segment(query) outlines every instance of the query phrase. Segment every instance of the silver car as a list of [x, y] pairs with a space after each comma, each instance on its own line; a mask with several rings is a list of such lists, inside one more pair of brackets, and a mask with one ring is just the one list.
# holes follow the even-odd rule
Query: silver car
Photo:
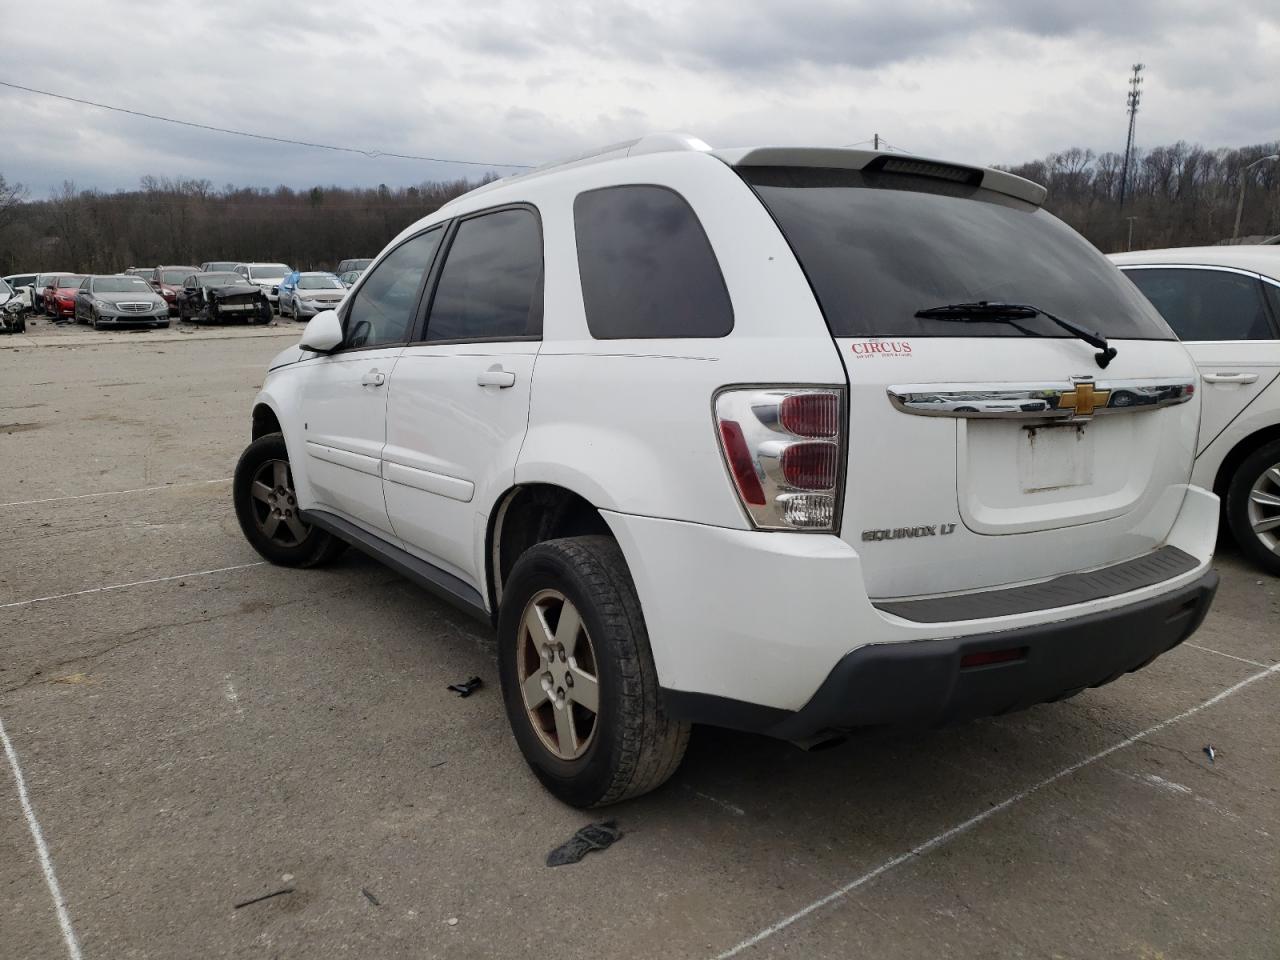
[[321, 311], [336, 309], [345, 297], [347, 288], [339, 278], [328, 272], [301, 272], [287, 289], [281, 287], [279, 308], [281, 316], [289, 316], [296, 320], [309, 319]]
[[167, 303], [143, 278], [127, 275], [88, 276], [82, 282], [75, 298], [74, 315], [76, 323], [90, 323], [97, 329], [128, 324], [151, 324], [158, 327], [170, 327], [169, 308]]

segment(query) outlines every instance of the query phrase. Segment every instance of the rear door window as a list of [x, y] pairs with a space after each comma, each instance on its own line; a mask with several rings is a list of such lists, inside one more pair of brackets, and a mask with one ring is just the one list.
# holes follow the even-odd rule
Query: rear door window
[[1262, 282], [1254, 277], [1234, 272], [1192, 268], [1127, 269], [1125, 273], [1154, 305], [1182, 341], [1270, 340], [1276, 337], [1267, 313]]
[[683, 197], [668, 188], [652, 185], [624, 185], [583, 192], [573, 201], [578, 262], [585, 313], [590, 332], [595, 339], [722, 337], [732, 332], [734, 316], [726, 285], [713, 249], [694, 211]]
[[808, 168], [750, 167], [739, 170], [775, 219], [804, 270], [834, 337], [938, 337], [1071, 336], [1044, 317], [1018, 321], [1018, 326], [995, 322], [952, 322], [914, 317], [915, 312], [928, 307], [983, 300], [1030, 304], [1114, 338], [1173, 340], [1173, 334], [1155, 310], [1096, 248], [1061, 221], [1033, 204], [967, 183], [901, 173]]
[[426, 328], [426, 341], [503, 340], [540, 336], [542, 324], [542, 233], [537, 215], [528, 208], [511, 208], [474, 216], [460, 222], [450, 245], [437, 283]]

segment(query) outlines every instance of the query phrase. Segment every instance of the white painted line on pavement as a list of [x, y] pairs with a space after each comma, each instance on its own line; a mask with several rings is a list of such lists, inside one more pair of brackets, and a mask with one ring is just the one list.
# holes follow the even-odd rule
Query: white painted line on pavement
[[180, 487], [215, 484], [229, 482], [232, 477], [209, 480], [180, 482], [147, 487], [115, 491], [106, 491], [76, 495], [0, 503], [0, 507], [8, 507], [33, 505], [107, 496], [114, 496], [157, 491]]
[[1227, 688], [1205, 701], [1069, 766], [903, 853], [891, 859], [788, 916], [778, 921], [716, 956], [715, 960], [727, 960], [758, 944], [818, 910], [846, 896], [853, 891], [908, 861], [922, 856], [1045, 788], [1118, 751], [1132, 745], [1233, 695], [1250, 684], [1280, 671], [1279, 662]]
[[16, 753], [4, 727], [3, 720], [0, 718], [0, 738], [17, 787], [18, 797], [32, 837], [36, 847], [38, 857], [49, 892], [53, 900], [58, 920], [69, 957], [73, 960], [81, 960], [81, 951], [70, 918], [65, 898], [58, 883], [51, 858], [28, 794], [25, 781]]
[[1264, 668], [1269, 665], [1253, 660], [1237, 656], [1189, 642], [1184, 641], [1183, 645], [1199, 650], [1244, 663]]
[[244, 569], [264, 565], [266, 561], [253, 562], [171, 576], [159, 577], [59, 594], [0, 604], [0, 609], [19, 607], [47, 601], [117, 590], [137, 586], [191, 578]]

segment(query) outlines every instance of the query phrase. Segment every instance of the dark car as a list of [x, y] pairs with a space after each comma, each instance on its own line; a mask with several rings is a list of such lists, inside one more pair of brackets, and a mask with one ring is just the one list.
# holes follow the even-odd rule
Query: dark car
[[50, 275], [43, 289], [44, 313], [56, 318], [69, 318], [74, 315], [76, 294], [86, 275], [72, 274]]
[[185, 277], [175, 299], [178, 318], [195, 322], [214, 321], [269, 322], [272, 318], [272, 307], [267, 297], [257, 285], [247, 281], [240, 274], [229, 272], [195, 273]]
[[178, 291], [183, 287], [185, 278], [199, 270], [194, 266], [171, 265], [163, 266], [154, 267], [150, 280], [151, 286], [169, 305], [171, 315], [176, 314], [176, 299]]
[[140, 277], [124, 275], [92, 276], [84, 278], [75, 296], [74, 316], [77, 323], [91, 323], [95, 329], [124, 325], [147, 324], [159, 327], [168, 327], [170, 323], [167, 303]]
[[374, 258], [356, 258], [354, 259], [345, 259], [339, 262], [338, 266], [333, 272], [338, 275], [352, 271], [358, 271], [362, 272], [372, 264]]

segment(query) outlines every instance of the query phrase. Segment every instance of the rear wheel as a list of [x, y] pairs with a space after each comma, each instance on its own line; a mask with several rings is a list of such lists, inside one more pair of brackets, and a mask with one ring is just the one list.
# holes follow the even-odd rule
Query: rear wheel
[[313, 567], [329, 563], [345, 550], [347, 543], [305, 522], [301, 519], [286, 444], [281, 433], [272, 433], [253, 441], [244, 451], [237, 465], [233, 481], [233, 498], [238, 521], [247, 540], [266, 559], [278, 565], [298, 567]]
[[504, 703], [515, 738], [531, 769], [548, 790], [563, 801], [577, 807], [606, 805], [653, 790], [673, 775], [685, 753], [690, 727], [665, 715], [640, 603], [617, 542], [600, 535], [551, 540], [534, 546], [520, 557], [505, 587], [498, 623], [499, 667]]
[[1263, 445], [1240, 464], [1231, 480], [1227, 490], [1225, 511], [1228, 525], [1241, 549], [1252, 562], [1271, 573], [1280, 577], [1280, 439]]

